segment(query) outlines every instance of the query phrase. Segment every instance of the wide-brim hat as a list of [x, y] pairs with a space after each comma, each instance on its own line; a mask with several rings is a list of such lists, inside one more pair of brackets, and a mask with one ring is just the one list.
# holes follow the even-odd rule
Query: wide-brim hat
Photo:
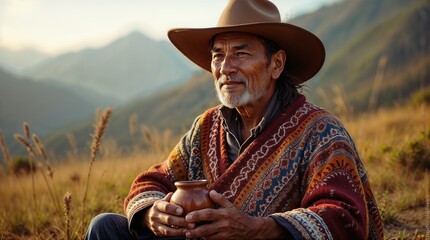
[[211, 63], [210, 42], [215, 35], [228, 32], [240, 32], [258, 35], [271, 40], [276, 43], [286, 51], [286, 63], [285, 67], [290, 74], [298, 78], [296, 84], [302, 83], [313, 77], [321, 68], [324, 62], [325, 56], [325, 51], [324, 46], [320, 39], [312, 33], [304, 29], [294, 25], [281, 22], [280, 13], [276, 6], [268, 0], [230, 0], [220, 17], [216, 27], [208, 28], [175, 28], [168, 31], [168, 36], [170, 40], [179, 51], [196, 64], [211, 73]]

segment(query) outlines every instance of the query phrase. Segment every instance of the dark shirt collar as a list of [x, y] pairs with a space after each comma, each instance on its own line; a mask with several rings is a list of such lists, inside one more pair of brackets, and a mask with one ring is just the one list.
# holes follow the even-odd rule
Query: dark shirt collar
[[[258, 125], [251, 130], [257, 135], [278, 115], [282, 108], [280, 101], [278, 99], [278, 93], [276, 90], [266, 107], [265, 111], [261, 120]], [[220, 107], [221, 114], [225, 122], [230, 130], [237, 130], [238, 124], [241, 119], [239, 112], [235, 109], [231, 109], [225, 106]]]
[[226, 138], [228, 146], [227, 148], [230, 161], [234, 161], [245, 148], [259, 135], [282, 110], [281, 102], [279, 100], [277, 91], [276, 90], [266, 107], [264, 114], [261, 120], [258, 125], [251, 129], [251, 136], [247, 139], [242, 139], [240, 131], [241, 129], [241, 118], [239, 112], [235, 109], [231, 109], [222, 105], [220, 108], [222, 118], [223, 126], [226, 132]]

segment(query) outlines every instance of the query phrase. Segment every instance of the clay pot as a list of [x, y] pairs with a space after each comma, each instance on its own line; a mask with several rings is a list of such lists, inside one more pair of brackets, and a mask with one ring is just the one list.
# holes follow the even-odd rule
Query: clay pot
[[209, 196], [209, 192], [206, 187], [209, 181], [206, 180], [195, 180], [191, 181], [178, 181], [174, 183], [177, 189], [173, 194], [170, 200], [170, 204], [171, 203], [182, 207], [184, 211], [184, 216], [190, 212], [197, 210], [208, 208], [215, 208], [215, 205], [212, 201]]

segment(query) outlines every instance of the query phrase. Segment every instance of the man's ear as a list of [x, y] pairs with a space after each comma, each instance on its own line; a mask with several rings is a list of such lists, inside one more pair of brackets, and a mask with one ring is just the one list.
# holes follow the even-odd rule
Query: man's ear
[[279, 50], [279, 51], [273, 54], [271, 58], [272, 62], [271, 61], [272, 69], [272, 78], [274, 79], [278, 79], [283, 71], [285, 67], [286, 58], [286, 54], [284, 50]]

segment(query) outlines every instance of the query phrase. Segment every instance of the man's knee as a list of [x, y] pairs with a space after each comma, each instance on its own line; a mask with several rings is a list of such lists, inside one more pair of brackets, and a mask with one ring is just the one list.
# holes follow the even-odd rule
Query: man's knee
[[125, 217], [118, 214], [112, 213], [102, 213], [93, 218], [90, 224], [90, 226], [97, 228], [99, 228], [105, 226], [111, 226], [116, 224], [114, 223], [118, 221], [118, 218], [123, 218]]
[[88, 228], [86, 239], [99, 239], [104, 236], [120, 235], [125, 234], [119, 232], [128, 232], [128, 225], [126, 217], [118, 214], [112, 213], [102, 213], [93, 218]]

